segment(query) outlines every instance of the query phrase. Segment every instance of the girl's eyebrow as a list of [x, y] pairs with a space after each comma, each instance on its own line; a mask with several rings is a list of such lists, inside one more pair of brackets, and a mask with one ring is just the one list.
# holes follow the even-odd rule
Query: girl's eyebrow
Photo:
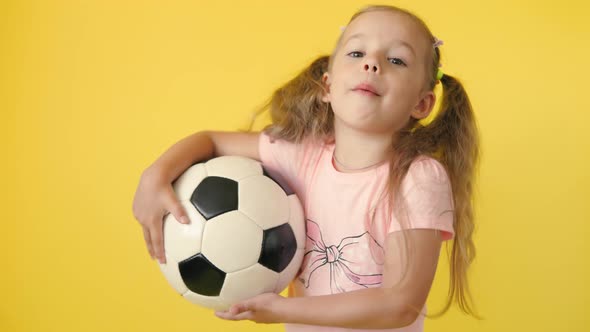
[[[414, 56], [416, 56], [416, 53], [413, 48], [410, 44], [402, 40], [398, 39], [396, 39], [395, 41], [394, 39], [394, 44], [398, 44], [407, 48], [411, 51]], [[348, 37], [344, 43], [345, 44], [349, 42], [351, 40], [356, 38], [357, 39], [361, 39], [366, 35], [362, 33], [355, 33]]]

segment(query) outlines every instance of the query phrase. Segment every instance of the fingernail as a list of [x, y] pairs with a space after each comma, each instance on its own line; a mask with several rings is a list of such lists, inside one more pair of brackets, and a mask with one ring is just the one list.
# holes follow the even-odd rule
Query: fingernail
[[182, 216], [181, 218], [181, 222], [184, 224], [189, 224], [190, 222], [189, 218], [186, 216]]

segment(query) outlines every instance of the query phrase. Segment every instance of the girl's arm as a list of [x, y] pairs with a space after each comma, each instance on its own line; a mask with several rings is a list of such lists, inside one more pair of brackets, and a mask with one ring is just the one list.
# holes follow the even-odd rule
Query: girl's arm
[[197, 162], [219, 156], [228, 155], [234, 155], [248, 157], [253, 159], [260, 160], [258, 145], [259, 133], [221, 132], [198, 132], [181, 140], [172, 146], [159, 157], [144, 173], [156, 173], [159, 175], [164, 176], [166, 180], [171, 182], [181, 175], [184, 171]]
[[164, 252], [162, 231], [163, 217], [169, 212], [179, 221], [183, 223], [189, 223], [186, 213], [177, 198], [172, 187], [172, 182], [191, 166], [200, 161], [223, 155], [238, 155], [260, 160], [258, 146], [259, 133], [217, 132], [199, 132], [180, 140], [166, 151], [151, 165], [142, 173], [139, 184], [134, 197], [133, 206], [133, 214], [142, 227], [147, 248], [152, 258], [156, 258], [162, 263], [166, 262]]
[[375, 329], [396, 328], [406, 326], [415, 321], [425, 303], [434, 278], [442, 241], [437, 231], [429, 229], [416, 229], [407, 231], [407, 237], [411, 252], [407, 275], [403, 278], [400, 268], [405, 266], [405, 247], [401, 232], [390, 233], [386, 241], [386, 260], [381, 288], [371, 288], [332, 295], [305, 297], [285, 298], [272, 294], [264, 294], [236, 305], [225, 312], [216, 312], [220, 318], [235, 320], [248, 319], [260, 322], [277, 322], [355, 328]]

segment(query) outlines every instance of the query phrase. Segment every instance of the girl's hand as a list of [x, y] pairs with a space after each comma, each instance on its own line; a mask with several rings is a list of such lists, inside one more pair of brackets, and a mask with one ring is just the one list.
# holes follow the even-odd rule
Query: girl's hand
[[281, 302], [286, 301], [284, 297], [274, 293], [265, 293], [234, 305], [227, 311], [219, 311], [215, 312], [216, 316], [223, 319], [236, 321], [241, 320], [250, 320], [259, 323], [281, 323], [283, 320], [278, 311]]
[[149, 169], [142, 174], [133, 202], [133, 214], [143, 228], [144, 239], [150, 255], [152, 259], [157, 258], [161, 264], [166, 262], [164, 253], [163, 228], [163, 219], [169, 212], [181, 223], [188, 224], [189, 220], [173, 189], [171, 183], [165, 181], [163, 176], [157, 171]]

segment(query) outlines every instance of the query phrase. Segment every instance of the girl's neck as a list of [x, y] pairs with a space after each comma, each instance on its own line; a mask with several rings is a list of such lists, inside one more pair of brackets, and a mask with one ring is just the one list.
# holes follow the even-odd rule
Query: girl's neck
[[335, 126], [335, 137], [334, 164], [339, 171], [344, 172], [358, 172], [376, 167], [389, 160], [392, 152], [391, 148], [392, 142], [392, 134], [377, 134], [361, 132], [345, 127]]

